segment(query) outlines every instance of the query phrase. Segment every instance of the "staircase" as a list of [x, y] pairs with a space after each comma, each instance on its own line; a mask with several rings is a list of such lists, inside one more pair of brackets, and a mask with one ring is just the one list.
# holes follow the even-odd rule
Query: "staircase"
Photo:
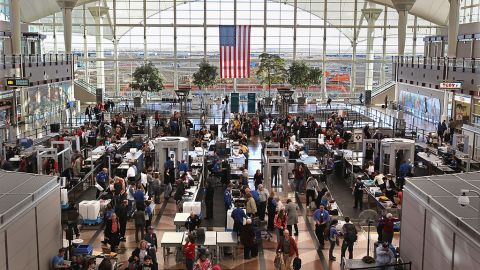
[[[81, 100], [79, 101], [83, 104], [88, 103], [96, 103], [96, 87], [93, 85], [81, 79], [79, 79], [74, 81], [74, 95], [76, 100]], [[108, 96], [104, 94], [104, 99]]]
[[390, 89], [395, 87], [396, 83], [395, 81], [388, 81], [383, 84], [373, 88], [371, 95], [372, 98], [384, 92], [389, 90]]
[[392, 81], [389, 81], [373, 89], [371, 95], [371, 103], [374, 104], [384, 104], [386, 96], [388, 100], [394, 100], [395, 98], [395, 88], [396, 82]]

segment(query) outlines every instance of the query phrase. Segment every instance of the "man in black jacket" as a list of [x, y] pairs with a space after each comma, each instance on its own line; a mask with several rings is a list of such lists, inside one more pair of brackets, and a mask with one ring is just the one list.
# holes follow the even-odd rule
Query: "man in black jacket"
[[252, 224], [252, 220], [247, 218], [246, 225], [242, 226], [240, 239], [242, 244], [244, 247], [244, 259], [249, 259], [252, 257], [256, 256], [254, 251], [252, 253], [253, 248], [254, 250], [256, 246], [255, 237], [255, 233]]
[[151, 245], [149, 246], [155, 248], [156, 251], [158, 247], [157, 237], [155, 233], [154, 232], [154, 228], [151, 226], [149, 226], [148, 229], [148, 233], [145, 235], [144, 240], [145, 240]]
[[120, 237], [120, 241], [125, 241], [125, 234], [128, 217], [128, 200], [123, 200], [121, 204], [116, 207], [115, 211], [119, 221], [120, 229], [120, 233], [119, 231]]

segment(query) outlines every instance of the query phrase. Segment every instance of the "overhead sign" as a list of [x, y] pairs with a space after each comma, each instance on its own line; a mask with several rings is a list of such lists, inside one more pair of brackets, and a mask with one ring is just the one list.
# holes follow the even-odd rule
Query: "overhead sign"
[[21, 78], [7, 78], [6, 81], [6, 85], [9, 87], [26, 87], [30, 86], [29, 79]]
[[440, 89], [451, 90], [461, 90], [462, 88], [462, 83], [460, 82], [444, 82], [440, 83]]
[[359, 143], [363, 141], [363, 130], [359, 129], [355, 129], [354, 132], [353, 136], [353, 140], [355, 143]]

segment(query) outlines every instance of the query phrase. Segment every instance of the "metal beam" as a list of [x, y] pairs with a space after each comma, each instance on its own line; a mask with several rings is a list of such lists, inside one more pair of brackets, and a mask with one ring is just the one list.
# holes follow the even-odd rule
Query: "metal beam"
[[296, 56], [297, 38], [297, 0], [294, 0], [294, 20], [293, 25], [294, 23], [293, 31], [294, 29], [293, 38], [293, 58], [294, 62], [296, 60]]
[[356, 59], [357, 39], [357, 33], [356, 29], [358, 12], [358, 0], [355, 0], [354, 5], [354, 30], [353, 28], [354, 35], [352, 43], [352, 62], [351, 73], [350, 80], [351, 78], [350, 87], [350, 92], [354, 92], [355, 91], [356, 81]]
[[174, 14], [174, 24], [173, 22], [174, 30], [174, 90], [178, 89], [178, 79], [177, 60], [177, 0], [173, 0], [174, 4], [173, 8]]

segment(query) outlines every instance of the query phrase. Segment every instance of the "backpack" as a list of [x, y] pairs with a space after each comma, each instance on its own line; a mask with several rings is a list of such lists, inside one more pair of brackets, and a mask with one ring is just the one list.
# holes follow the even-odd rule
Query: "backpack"
[[294, 270], [298, 270], [301, 269], [301, 264], [302, 262], [300, 258], [299, 257], [295, 257], [293, 261], [293, 268]]
[[357, 241], [357, 235], [355, 225], [351, 224], [344, 224], [346, 232], [344, 237], [347, 242], [351, 242], [352, 243]]

